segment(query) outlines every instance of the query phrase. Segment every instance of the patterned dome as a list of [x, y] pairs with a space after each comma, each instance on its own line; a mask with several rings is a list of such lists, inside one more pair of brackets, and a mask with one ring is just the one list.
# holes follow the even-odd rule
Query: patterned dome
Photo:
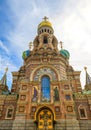
[[65, 58], [69, 59], [70, 55], [70, 54], [67, 50], [63, 49], [61, 49], [60, 51], [60, 55], [61, 53]]
[[38, 29], [42, 27], [47, 26], [52, 28], [52, 24], [48, 21], [43, 21], [38, 25]]
[[26, 59], [30, 54], [30, 50], [27, 50], [23, 52], [22, 57], [24, 59]]
[[44, 20], [38, 25], [38, 29], [42, 28], [40, 27], [46, 27], [44, 26], [48, 27], [51, 27], [52, 29], [52, 24], [49, 22], [47, 17], [46, 16], [42, 19]]

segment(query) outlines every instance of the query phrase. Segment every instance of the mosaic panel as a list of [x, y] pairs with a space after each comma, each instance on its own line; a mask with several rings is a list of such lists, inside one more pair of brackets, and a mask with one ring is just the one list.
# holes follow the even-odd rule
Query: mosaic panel
[[52, 79], [52, 80], [56, 81], [57, 80], [56, 73], [50, 68], [44, 67], [46, 68], [42, 68], [37, 71], [34, 78], [34, 81], [38, 81], [40, 76], [43, 75], [48, 75], [46, 74], [51, 75]]

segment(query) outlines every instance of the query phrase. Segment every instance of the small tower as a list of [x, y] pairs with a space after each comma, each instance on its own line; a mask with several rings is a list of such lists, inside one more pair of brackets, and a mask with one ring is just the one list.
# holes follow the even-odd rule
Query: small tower
[[33, 44], [34, 46], [33, 53], [36, 54], [41, 54], [42, 56], [43, 53], [49, 55], [47, 54], [53, 55], [55, 52], [57, 55], [58, 51], [58, 46], [57, 48], [58, 42], [55, 36], [54, 35], [54, 31], [51, 23], [49, 22], [47, 17], [46, 16], [42, 19], [44, 20], [38, 25], [37, 34], [38, 34], [34, 40]]
[[87, 67], [84, 67], [86, 74], [86, 81], [85, 86], [85, 90], [91, 90], [91, 78], [87, 71]]
[[7, 73], [8, 69], [7, 67], [3, 76], [0, 81], [0, 93], [6, 92], [10, 90], [8, 90], [7, 81]]

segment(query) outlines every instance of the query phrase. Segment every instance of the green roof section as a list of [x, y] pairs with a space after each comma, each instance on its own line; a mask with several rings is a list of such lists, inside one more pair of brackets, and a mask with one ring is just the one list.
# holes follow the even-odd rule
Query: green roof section
[[63, 49], [61, 49], [60, 51], [60, 55], [61, 53], [65, 58], [69, 59], [70, 55], [70, 54], [67, 50]]
[[83, 92], [83, 94], [88, 94], [86, 95], [91, 94], [91, 90], [86, 91], [85, 89]]

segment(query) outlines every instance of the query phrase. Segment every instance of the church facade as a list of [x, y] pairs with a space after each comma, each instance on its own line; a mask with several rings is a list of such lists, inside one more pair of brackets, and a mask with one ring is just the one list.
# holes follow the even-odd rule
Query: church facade
[[86, 74], [86, 83], [84, 91], [81, 86], [80, 79], [80, 71], [75, 71], [69, 63], [70, 53], [65, 49], [63, 49], [62, 45], [60, 51], [58, 48], [58, 41], [55, 35], [54, 36], [54, 31], [52, 25], [45, 16], [44, 19], [38, 26], [37, 35], [34, 39], [30, 44], [29, 50], [24, 51], [22, 56], [24, 61], [24, 63], [17, 72], [12, 72], [13, 79], [11, 91], [9, 91], [6, 82], [6, 71], [0, 82], [0, 130], [91, 130], [91, 81], [90, 77], [87, 72], [86, 68], [85, 66]]

